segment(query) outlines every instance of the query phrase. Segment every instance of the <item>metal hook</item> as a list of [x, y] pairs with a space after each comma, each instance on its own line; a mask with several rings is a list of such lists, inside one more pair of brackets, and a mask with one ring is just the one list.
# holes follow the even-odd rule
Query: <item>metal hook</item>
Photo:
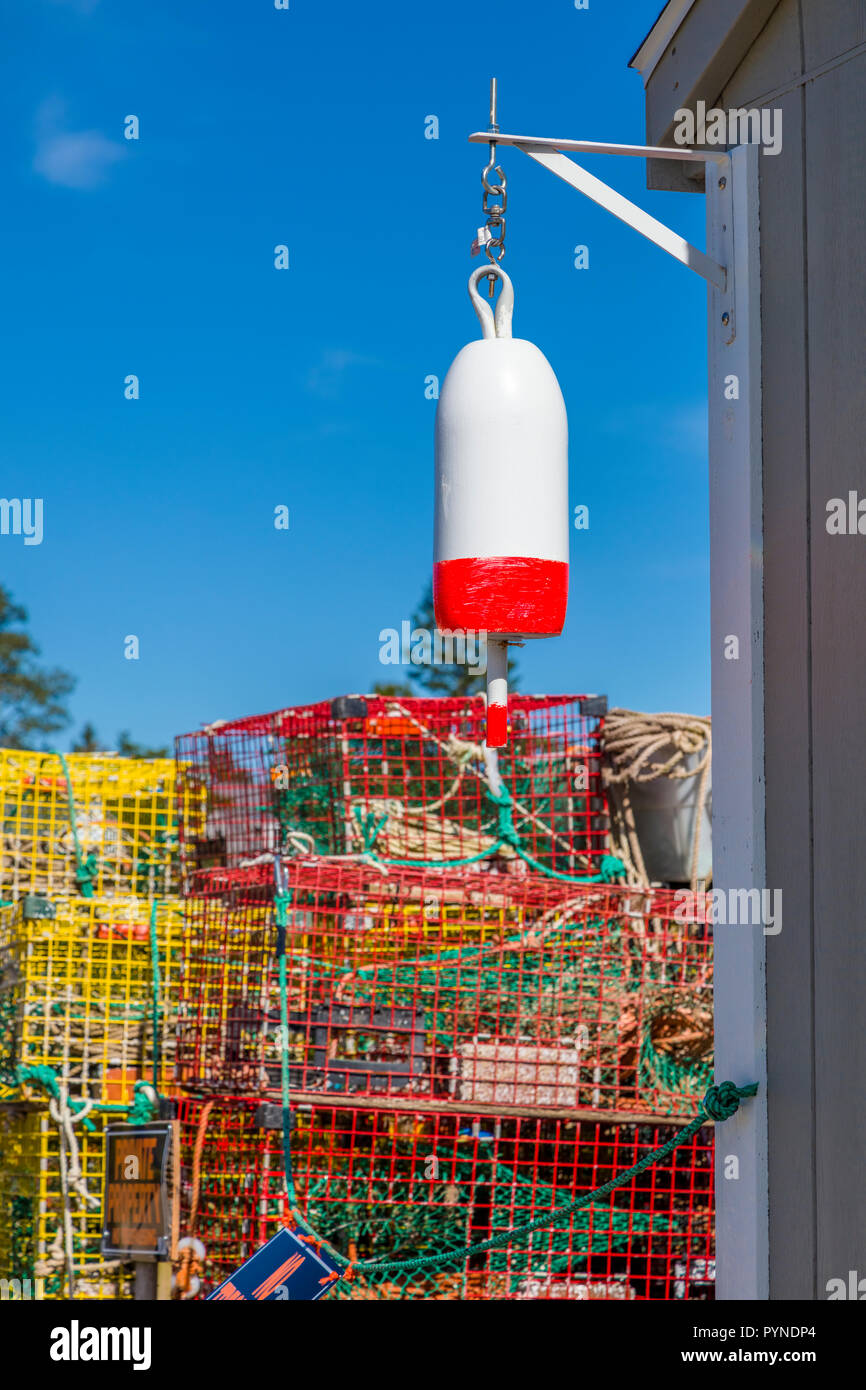
[[[468, 287], [473, 306], [481, 324], [483, 339], [506, 338], [512, 337], [512, 321], [514, 302], [514, 288], [509, 276], [500, 266], [492, 264], [475, 269], [470, 276]], [[483, 300], [478, 292], [477, 286], [480, 279], [488, 276], [499, 277], [502, 283], [495, 311]]]

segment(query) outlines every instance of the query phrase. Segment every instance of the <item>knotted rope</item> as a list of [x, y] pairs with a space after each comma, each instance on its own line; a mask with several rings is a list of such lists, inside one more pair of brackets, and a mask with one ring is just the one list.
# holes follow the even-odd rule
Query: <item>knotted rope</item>
[[57, 1127], [58, 1132], [62, 1211], [61, 1224], [50, 1252], [56, 1256], [57, 1250], [62, 1247], [65, 1256], [68, 1296], [71, 1300], [75, 1294], [74, 1245], [69, 1195], [72, 1188], [83, 1207], [99, 1208], [100, 1200], [89, 1193], [81, 1167], [78, 1146], [73, 1126], [78, 1121], [86, 1122], [86, 1116], [94, 1103], [89, 1099], [80, 1102], [75, 1114], [70, 1107], [65, 1086], [55, 1082], [56, 1093], [49, 1098], [49, 1112]]
[[126, 1124], [147, 1124], [157, 1117], [159, 1109], [159, 1103], [158, 1094], [155, 1088], [141, 1081], [137, 1081], [134, 1086], [133, 1097], [133, 1103], [126, 1118]]
[[726, 1081], [717, 1086], [710, 1086], [704, 1098], [703, 1107], [707, 1115], [715, 1122], [722, 1122], [731, 1117], [737, 1112], [741, 1099], [752, 1097], [757, 1094], [758, 1087], [757, 1082], [738, 1089], [731, 1081]]

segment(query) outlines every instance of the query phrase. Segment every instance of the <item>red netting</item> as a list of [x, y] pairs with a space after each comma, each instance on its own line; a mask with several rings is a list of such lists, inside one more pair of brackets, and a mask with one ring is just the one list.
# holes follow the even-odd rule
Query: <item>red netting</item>
[[[352, 1260], [389, 1261], [436, 1253], [485, 1239], [550, 1212], [550, 1226], [491, 1251], [458, 1257], [424, 1272], [383, 1272], [339, 1284], [334, 1297], [369, 1299], [707, 1299], [713, 1296], [714, 1265], [712, 1225], [713, 1141], [709, 1125], [670, 1156], [597, 1203], [560, 1217], [555, 1210], [628, 1169], [675, 1133], [671, 1125], [512, 1117], [494, 1120], [468, 1111], [433, 1114], [422, 1110], [394, 1111], [317, 1104], [297, 1110], [292, 1141], [295, 1180], [300, 1202], [315, 1230]], [[204, 1116], [202, 1101], [185, 1100], [180, 1104], [183, 1162], [181, 1230], [196, 1235], [205, 1245], [202, 1295], [228, 1276], [287, 1220], [281, 1130], [259, 1127], [266, 1119], [255, 1100], [221, 1100]], [[192, 1153], [203, 1123], [203, 1146], [196, 1176]]]
[[[579, 885], [514, 871], [516, 863], [480, 871], [391, 870], [387, 877], [371, 866], [319, 861], [289, 865], [290, 902], [285, 932], [290, 1080], [294, 1100], [317, 1102], [320, 1096], [384, 1097], [434, 1110], [473, 1109], [500, 1116], [512, 1113], [617, 1114], [619, 1118], [693, 1116], [712, 1076], [711, 945], [707, 923], [684, 919], [680, 894], [662, 889], [647, 895], [610, 885]], [[273, 869], [264, 865], [252, 870], [200, 872], [186, 905], [183, 984], [177, 1051], [178, 1076], [185, 1085], [219, 1092], [279, 1094], [282, 1045]]]
[[[349, 697], [217, 725], [176, 739], [184, 816], [180, 835], [188, 868], [235, 867], [281, 849], [327, 855], [359, 852], [375, 827], [374, 851], [384, 859], [438, 861], [468, 857], [491, 849], [497, 840], [497, 809], [486, 792], [484, 753], [485, 705], [483, 697], [403, 698]], [[606, 701], [595, 697], [510, 697], [510, 745], [499, 753], [499, 772], [514, 801], [514, 822], [525, 850], [546, 866], [565, 872], [594, 871], [605, 850], [606, 802], [601, 786], [599, 741]]]

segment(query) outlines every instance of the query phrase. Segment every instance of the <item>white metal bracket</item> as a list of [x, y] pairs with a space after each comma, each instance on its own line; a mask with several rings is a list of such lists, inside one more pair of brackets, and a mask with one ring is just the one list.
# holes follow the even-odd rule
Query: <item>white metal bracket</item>
[[[734, 306], [734, 274], [731, 160], [727, 153], [678, 148], [615, 144], [503, 134], [497, 130], [470, 134], [469, 142], [505, 144], [514, 146], [601, 206], [699, 275], [720, 293], [722, 301], [722, 323], [728, 334], [726, 341], [731, 342], [735, 335]], [[708, 186], [711, 179], [720, 196], [716, 201], [719, 212], [719, 242], [725, 248], [723, 264], [696, 248], [678, 234], [569, 158], [565, 151], [673, 160], [705, 164]]]

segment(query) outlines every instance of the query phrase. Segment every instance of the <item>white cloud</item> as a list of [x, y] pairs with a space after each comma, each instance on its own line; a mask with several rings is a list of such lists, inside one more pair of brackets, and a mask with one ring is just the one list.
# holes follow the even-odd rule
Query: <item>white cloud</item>
[[33, 165], [34, 170], [50, 182], [65, 187], [84, 190], [96, 188], [104, 182], [111, 166], [124, 157], [126, 151], [120, 141], [113, 141], [96, 131], [72, 131], [65, 128], [65, 104], [57, 98], [50, 98], [38, 109], [36, 121], [36, 149]]

